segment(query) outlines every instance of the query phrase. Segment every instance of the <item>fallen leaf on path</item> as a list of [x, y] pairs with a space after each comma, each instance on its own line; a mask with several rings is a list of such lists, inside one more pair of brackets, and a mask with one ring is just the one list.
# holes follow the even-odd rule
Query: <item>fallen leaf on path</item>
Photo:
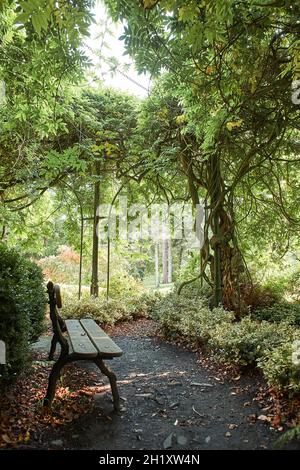
[[204, 415], [200, 413], [196, 410], [194, 406], [192, 408], [195, 413], [201, 417], [204, 417]]
[[271, 422], [271, 419], [273, 419], [269, 416], [263, 415], [259, 415], [257, 419], [261, 421], [267, 422]]
[[8, 443], [8, 444], [13, 442], [11, 438], [6, 434], [4, 434], [1, 436], [3, 441], [7, 443]]
[[228, 427], [231, 431], [232, 430], [238, 428], [238, 425], [236, 424], [229, 424]]
[[277, 427], [281, 424], [281, 417], [280, 415], [276, 415], [272, 421], [272, 426]]

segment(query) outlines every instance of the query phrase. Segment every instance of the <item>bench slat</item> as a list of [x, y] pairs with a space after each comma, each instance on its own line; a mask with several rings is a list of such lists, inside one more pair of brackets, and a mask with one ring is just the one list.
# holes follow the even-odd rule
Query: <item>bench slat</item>
[[84, 319], [79, 321], [80, 322], [100, 354], [104, 358], [110, 358], [122, 356], [123, 352], [105, 332], [91, 319]]
[[66, 320], [65, 322], [67, 331], [72, 347], [74, 353], [77, 354], [86, 356], [88, 358], [95, 358], [98, 354], [98, 352], [94, 345], [91, 341], [86, 332], [78, 320]]

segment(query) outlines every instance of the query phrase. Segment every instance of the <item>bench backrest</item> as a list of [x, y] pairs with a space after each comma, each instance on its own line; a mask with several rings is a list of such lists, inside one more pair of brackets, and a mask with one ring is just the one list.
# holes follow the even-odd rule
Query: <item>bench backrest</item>
[[49, 281], [47, 285], [47, 289], [49, 298], [50, 312], [50, 317], [53, 327], [53, 331], [56, 336], [59, 343], [61, 347], [62, 353], [68, 353], [69, 347], [68, 342], [62, 333], [65, 329], [64, 321], [60, 316], [57, 309], [62, 307], [62, 303], [59, 285], [54, 285], [53, 281]]

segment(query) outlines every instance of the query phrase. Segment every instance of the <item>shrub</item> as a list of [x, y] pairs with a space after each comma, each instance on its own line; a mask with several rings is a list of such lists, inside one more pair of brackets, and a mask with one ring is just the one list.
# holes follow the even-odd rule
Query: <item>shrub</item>
[[45, 330], [46, 326], [45, 321], [45, 314], [47, 302], [47, 298], [43, 275], [41, 269], [33, 262], [26, 260], [25, 267], [27, 271], [26, 286], [26, 294], [24, 300], [24, 307], [28, 312], [30, 323], [30, 331], [29, 342], [31, 343], [38, 340], [40, 336]]
[[[169, 337], [173, 337], [182, 334], [182, 319], [186, 317], [190, 318], [192, 323], [192, 318], [194, 318], [199, 309], [199, 302], [192, 298], [188, 299], [183, 296], [179, 296], [175, 293], [171, 293], [163, 298], [160, 302], [157, 303], [152, 310], [152, 317], [160, 322], [164, 334]], [[193, 335], [195, 338], [198, 334], [196, 329]]]
[[37, 263], [42, 269], [46, 279], [52, 279], [56, 283], [73, 283], [78, 284], [79, 259], [79, 255], [72, 251], [69, 247], [61, 246], [57, 256], [52, 255], [38, 260]]
[[[298, 361], [292, 360], [293, 346], [293, 341], [300, 338], [300, 331], [293, 326], [297, 322], [298, 304], [282, 304], [278, 304], [262, 309], [251, 316], [246, 316], [240, 322], [234, 321], [234, 313], [221, 308], [209, 310], [207, 296], [201, 297], [179, 295], [173, 293], [164, 297], [154, 305], [151, 316], [160, 322], [164, 334], [170, 338], [180, 336], [192, 344], [201, 342], [207, 344], [222, 361], [243, 365], [259, 365], [269, 383], [275, 387], [291, 394], [298, 393], [300, 388], [300, 350]], [[278, 321], [278, 324], [265, 321], [271, 319]]]
[[265, 287], [258, 284], [245, 284], [241, 286], [241, 295], [245, 303], [251, 311], [253, 311], [259, 308], [263, 308], [271, 306], [277, 302], [279, 302], [281, 297], [277, 290], [273, 289], [270, 287]]
[[300, 442], [300, 424], [297, 425], [287, 431], [278, 438], [274, 445], [274, 448], [279, 449], [280, 449], [284, 446], [290, 442], [294, 440], [299, 440]]
[[175, 292], [165, 297], [158, 303], [154, 307], [152, 311], [152, 316], [160, 322], [162, 326], [164, 334], [169, 337], [181, 335], [191, 342], [200, 341], [207, 341], [217, 325], [233, 321], [233, 313], [227, 311], [222, 308], [217, 308], [213, 310], [209, 309], [206, 298], [187, 298], [182, 295], [178, 296]]
[[161, 298], [160, 294], [156, 293], [147, 293], [147, 292], [136, 298], [126, 300], [126, 306], [129, 311], [132, 318], [135, 319], [141, 317], [146, 317], [150, 316], [157, 303]]
[[78, 301], [73, 301], [69, 299], [66, 301], [63, 299], [62, 315], [64, 319], [71, 318], [91, 318], [95, 320], [100, 324], [105, 324], [112, 325], [121, 319], [125, 320], [131, 317], [123, 302], [119, 300], [111, 299], [107, 301], [102, 298], [88, 297], [90, 298], [83, 298]]
[[63, 292], [63, 303], [62, 314], [63, 318], [91, 318], [101, 325], [107, 324], [112, 325], [119, 321], [135, 319], [139, 317], [146, 317], [158, 298], [156, 295], [145, 293], [136, 298], [110, 299], [108, 301], [103, 297], [96, 298], [94, 297], [84, 297], [78, 301], [73, 297], [65, 296]]
[[295, 348], [295, 340], [300, 339], [299, 332], [295, 332], [293, 337], [271, 350], [268, 350], [258, 361], [258, 365], [262, 370], [269, 384], [279, 390], [283, 391], [291, 396], [300, 394], [300, 362], [299, 358], [300, 354], [298, 350], [298, 357], [295, 358], [295, 354], [297, 355]]
[[45, 289], [43, 283], [43, 277], [40, 268], [30, 261], [20, 255], [17, 251], [8, 249], [5, 245], [0, 244], [0, 339], [5, 341], [7, 352], [7, 365], [3, 367], [3, 375], [10, 376], [24, 367], [28, 358], [29, 342], [36, 340], [44, 328], [44, 321], [46, 301]]
[[180, 322], [180, 326], [181, 334], [189, 340], [200, 341], [206, 344], [214, 333], [215, 329], [218, 325], [230, 324], [233, 320], [234, 316], [233, 312], [227, 311], [221, 307], [211, 310], [204, 305], [200, 306], [198, 304], [198, 309], [191, 315], [183, 315]]
[[[240, 291], [243, 301], [250, 311], [253, 311], [259, 308], [265, 308], [274, 304], [280, 301], [281, 297], [277, 290], [273, 289], [270, 287], [265, 287], [258, 284], [242, 284], [240, 287]], [[185, 297], [198, 299], [200, 298], [208, 304], [211, 302], [212, 296], [212, 290], [210, 286], [205, 283], [201, 287], [200, 279], [183, 287], [180, 295]], [[175, 286], [176, 293], [181, 282], [177, 282]], [[225, 307], [229, 310], [232, 306], [229, 305]]]
[[240, 322], [223, 324], [217, 326], [209, 342], [210, 346], [215, 349], [218, 355], [223, 361], [237, 363], [242, 365], [255, 364], [258, 358], [264, 355], [266, 351], [278, 346], [293, 337], [293, 328], [284, 322], [279, 325], [272, 324], [265, 321], [260, 322], [252, 320], [250, 317], [244, 317]]
[[284, 321], [292, 325], [300, 325], [300, 303], [296, 303], [280, 302], [282, 303], [277, 303], [271, 306], [256, 310], [253, 314], [257, 319], [264, 320], [277, 323]]
[[300, 301], [300, 271], [297, 263], [297, 269], [291, 276], [289, 285], [287, 289], [295, 300]]
[[129, 298], [127, 299], [138, 298], [147, 292], [147, 291], [143, 284], [140, 280], [135, 279], [134, 277], [124, 273], [120, 273], [111, 277], [110, 282], [109, 297], [115, 299], [120, 299]]
[[[38, 260], [37, 263], [43, 270], [46, 279], [51, 279], [58, 284], [78, 285], [80, 255], [70, 247], [62, 244], [57, 250], [57, 254], [44, 257]], [[123, 277], [127, 278], [126, 274], [128, 273], [129, 267], [129, 263], [124, 254], [116, 249], [110, 259], [110, 272], [113, 274], [112, 283], [114, 278], [121, 280], [122, 285], [123, 284], [122, 279]], [[107, 260], [107, 248], [99, 247], [99, 284], [104, 287], [106, 282]], [[83, 257], [82, 274], [82, 283], [88, 285], [90, 284], [91, 278], [91, 267], [89, 257], [86, 252]], [[132, 276], [128, 276], [131, 283]]]
[[[207, 303], [208, 303], [212, 295], [212, 290], [210, 286], [205, 283], [202, 287], [200, 282], [199, 280], [194, 282], [193, 282], [184, 286], [181, 291], [180, 296], [191, 298], [199, 299], [200, 297], [204, 302], [206, 299]], [[181, 282], [180, 283], [179, 281], [175, 283], [175, 292], [177, 292]]]

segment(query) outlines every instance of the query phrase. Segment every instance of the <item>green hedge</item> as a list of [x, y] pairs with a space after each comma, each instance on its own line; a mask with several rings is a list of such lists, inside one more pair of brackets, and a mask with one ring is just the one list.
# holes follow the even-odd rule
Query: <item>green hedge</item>
[[153, 318], [160, 322], [164, 335], [172, 338], [179, 336], [192, 345], [199, 344], [204, 344], [211, 349], [221, 361], [237, 364], [244, 366], [249, 365], [257, 366], [261, 369], [269, 384], [281, 390], [290, 395], [300, 395], [300, 346], [298, 346], [299, 352], [299, 358], [294, 350], [296, 342], [300, 339], [300, 329], [295, 326], [298, 309], [296, 305], [283, 307], [277, 305], [260, 311], [260, 318], [266, 318], [273, 321], [262, 320], [253, 315], [244, 317], [241, 321], [235, 321], [233, 313], [220, 308], [211, 310], [207, 303], [207, 296], [194, 298], [183, 295], [179, 296], [173, 293], [166, 296], [159, 302], [155, 304], [152, 314]]
[[268, 307], [257, 309], [253, 314], [254, 317], [260, 320], [265, 320], [276, 323], [279, 323], [283, 321], [287, 322], [292, 325], [300, 326], [300, 303], [292, 302], [291, 303], [287, 302], [280, 302]]
[[220, 324], [231, 323], [235, 315], [221, 308], [217, 308], [211, 311], [206, 298], [200, 298], [186, 297], [175, 293], [171, 293], [163, 298], [160, 302], [156, 302], [152, 310], [151, 314], [154, 319], [159, 321], [162, 327], [164, 335], [171, 338], [178, 336], [182, 336], [189, 342], [207, 342], [215, 328]]
[[0, 339], [5, 341], [7, 354], [7, 364], [1, 367], [1, 376], [7, 378], [19, 371], [26, 365], [29, 354], [29, 344], [37, 339], [44, 329], [44, 323], [46, 302], [46, 298], [43, 275], [40, 268], [35, 264], [19, 254], [16, 250], [8, 249], [5, 244], [0, 244]]
[[124, 298], [112, 298], [107, 301], [105, 298], [101, 297], [97, 298], [84, 296], [79, 300], [74, 296], [65, 295], [63, 288], [62, 291], [62, 300], [63, 306], [61, 312], [64, 319], [73, 318], [79, 319], [84, 318], [89, 318], [94, 319], [99, 325], [113, 325], [120, 321], [131, 320], [143, 317], [148, 317], [150, 312], [157, 301], [158, 296], [150, 293], [143, 293], [131, 298], [124, 296]]
[[223, 362], [236, 363], [242, 365], [255, 365], [258, 359], [267, 354], [270, 350], [287, 342], [292, 342], [294, 337], [294, 328], [284, 322], [278, 325], [263, 321], [252, 320], [250, 317], [244, 317], [240, 322], [221, 324], [216, 327], [209, 341], [210, 346], [214, 349]]
[[101, 325], [112, 325], [120, 321], [131, 320], [141, 317], [147, 317], [160, 296], [150, 292], [145, 288], [141, 282], [128, 275], [116, 275], [111, 278], [110, 284], [109, 301], [106, 300], [106, 289], [101, 287], [98, 298], [91, 297], [89, 291], [84, 290], [79, 301], [77, 297], [77, 290], [70, 289], [70, 287], [62, 286], [62, 308], [61, 313], [64, 318], [91, 318]]
[[295, 332], [294, 340], [284, 342], [268, 352], [258, 359], [258, 366], [262, 369], [265, 376], [269, 383], [275, 387], [275, 388], [284, 392], [291, 396], [300, 394], [300, 334]]

